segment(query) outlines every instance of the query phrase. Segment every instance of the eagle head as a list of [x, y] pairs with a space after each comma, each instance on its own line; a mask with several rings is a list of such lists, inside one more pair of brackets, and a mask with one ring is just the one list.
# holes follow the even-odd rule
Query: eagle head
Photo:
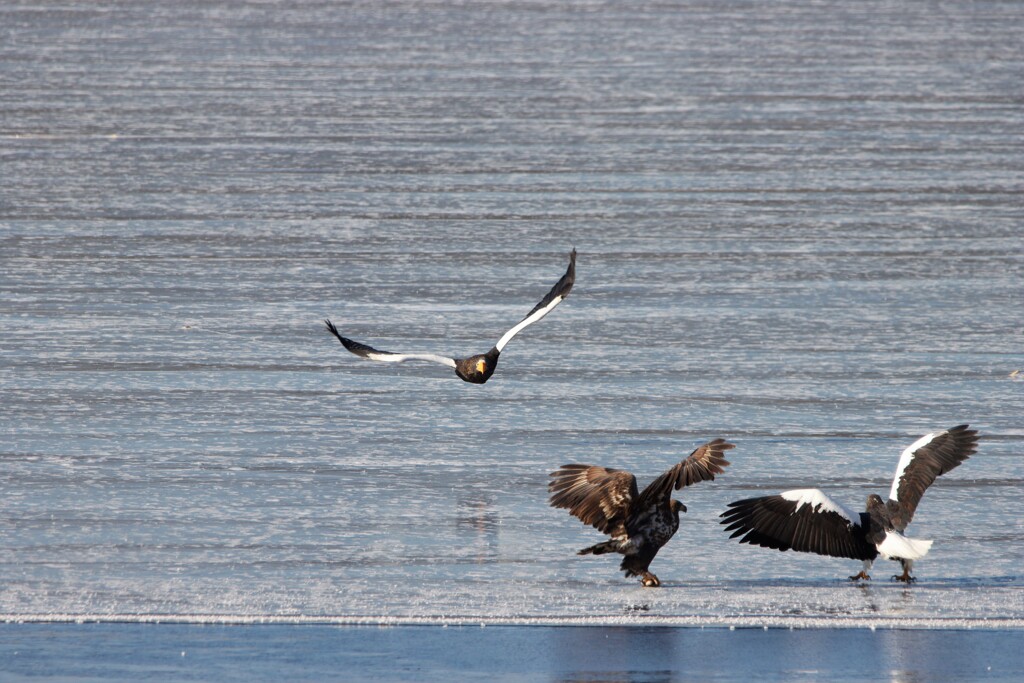
[[680, 511], [684, 513], [687, 512], [686, 506], [680, 501], [673, 499], [672, 502], [672, 512], [678, 514]]
[[881, 498], [878, 494], [870, 494], [867, 499], [866, 510], [869, 511], [874, 507], [885, 506]]

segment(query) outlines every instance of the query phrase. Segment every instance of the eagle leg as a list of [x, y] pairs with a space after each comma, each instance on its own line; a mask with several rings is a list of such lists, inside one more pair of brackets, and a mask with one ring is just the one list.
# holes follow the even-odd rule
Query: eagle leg
[[907, 583], [915, 582], [916, 578], [910, 575], [909, 568], [904, 568], [904, 572], [899, 575], [893, 575], [892, 579], [896, 581]]
[[859, 573], [849, 577], [850, 581], [865, 580], [870, 580], [871, 578], [867, 572], [873, 565], [874, 559], [865, 559], [862, 563], [862, 568]]
[[641, 582], [644, 587], [660, 587], [660, 581], [657, 576], [652, 573], [646, 571], [642, 573]]
[[916, 581], [916, 579], [910, 575], [912, 565], [911, 561], [900, 559], [901, 565], [903, 569], [903, 573], [900, 575], [894, 575], [892, 579], [900, 582], [909, 583]]

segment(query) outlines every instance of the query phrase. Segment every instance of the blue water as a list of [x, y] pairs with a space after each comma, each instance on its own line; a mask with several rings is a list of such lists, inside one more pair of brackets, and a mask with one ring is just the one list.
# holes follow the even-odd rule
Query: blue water
[[886, 630], [878, 631], [723, 629], [620, 628], [416, 627], [233, 626], [187, 625], [44, 625], [0, 626], [0, 659], [5, 681], [276, 681], [284, 674], [289, 681], [427, 681], [476, 680], [519, 681], [625, 681], [653, 683], [672, 681], [851, 681], [874, 680], [911, 681], [1017, 681], [1024, 675], [1024, 663], [1019, 652], [1019, 631]]
[[[8, 5], [0, 9], [0, 390], [0, 620], [19, 621], [583, 624], [1020, 629], [1024, 624], [1023, 382], [1009, 376], [1024, 365], [1024, 108], [1023, 9], [1012, 3], [766, 5], [566, 3], [124, 4], [79, 6]], [[732, 499], [816, 485], [850, 508], [888, 489], [900, 451], [924, 433], [966, 422], [981, 431], [979, 453], [928, 491], [909, 533], [936, 542], [910, 588], [887, 581], [896, 568], [879, 561], [871, 586], [848, 585], [857, 562], [739, 546], [722, 532], [717, 516]], [[574, 555], [599, 535], [546, 504], [547, 472], [573, 460], [629, 469], [644, 483], [714, 436], [733, 440], [732, 467], [717, 481], [680, 492], [690, 512], [652, 567], [666, 587], [653, 592], [623, 578], [614, 559]], [[572, 246], [579, 250], [577, 286], [561, 307], [510, 343], [491, 382], [472, 387], [436, 364], [372, 364], [345, 352], [322, 326], [328, 316], [353, 338], [390, 350], [468, 354], [486, 351], [560, 277]]]

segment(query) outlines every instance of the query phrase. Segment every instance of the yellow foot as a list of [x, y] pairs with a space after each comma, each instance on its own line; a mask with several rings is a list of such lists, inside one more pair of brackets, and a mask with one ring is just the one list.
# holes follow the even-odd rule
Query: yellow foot
[[892, 580], [908, 583], [915, 582], [916, 578], [909, 575], [909, 572], [905, 572], [901, 575], [893, 575]]
[[862, 570], [857, 574], [849, 577], [850, 581], [855, 581], [863, 579], [864, 580], [869, 580], [872, 578], [866, 572]]
[[658, 578], [653, 573], [645, 572], [642, 576], [641, 582], [644, 587], [660, 587], [660, 582]]

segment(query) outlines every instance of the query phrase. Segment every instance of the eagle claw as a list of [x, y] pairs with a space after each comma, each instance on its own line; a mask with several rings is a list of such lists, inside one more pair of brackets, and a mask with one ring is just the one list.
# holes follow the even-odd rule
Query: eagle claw
[[898, 581], [906, 583], [916, 582], [916, 577], [910, 576], [909, 573], [905, 573], [901, 575], [893, 575], [892, 580]]
[[862, 579], [866, 580], [870, 580], [872, 578], [866, 572], [862, 570], [862, 571], [855, 575], [848, 577], [852, 581], [856, 581]]
[[642, 577], [641, 582], [644, 587], [660, 587], [660, 581], [657, 576], [648, 572], [645, 572]]

